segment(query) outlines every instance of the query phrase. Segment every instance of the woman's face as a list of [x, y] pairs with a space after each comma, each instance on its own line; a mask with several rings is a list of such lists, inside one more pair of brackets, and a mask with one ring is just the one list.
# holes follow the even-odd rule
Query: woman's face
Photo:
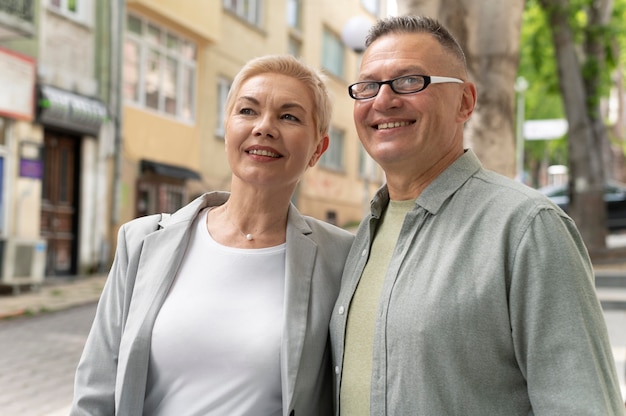
[[243, 82], [235, 98], [233, 110], [227, 117], [225, 125], [226, 152], [234, 177], [244, 182], [272, 188], [295, 187], [306, 168], [315, 164], [328, 145], [328, 137], [321, 137], [313, 118], [314, 106], [313, 96], [302, 82], [286, 75], [271, 73], [266, 73], [249, 78]]

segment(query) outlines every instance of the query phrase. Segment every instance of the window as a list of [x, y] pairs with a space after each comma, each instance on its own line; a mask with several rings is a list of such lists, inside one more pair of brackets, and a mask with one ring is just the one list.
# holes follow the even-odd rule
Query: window
[[345, 132], [331, 126], [329, 134], [330, 138], [330, 143], [327, 150], [320, 159], [320, 166], [329, 169], [339, 171], [343, 171], [344, 167], [343, 164], [344, 140]]
[[89, 12], [93, 6], [93, 0], [48, 0], [48, 4], [50, 8], [58, 13], [75, 20], [85, 23], [90, 23], [91, 21]]
[[223, 77], [219, 77], [217, 87], [217, 121], [216, 126], [215, 135], [222, 138], [225, 136], [224, 123], [225, 118], [226, 114], [225, 113], [226, 109], [225, 109], [227, 97], [231, 85], [231, 81]]
[[137, 203], [136, 216], [139, 217], [159, 213], [173, 213], [184, 205], [186, 195], [183, 183], [166, 183], [162, 181], [157, 177], [145, 178], [138, 181], [137, 194]]
[[302, 55], [302, 42], [297, 38], [293, 36], [289, 36], [288, 43], [288, 53], [296, 57], [298, 57]]
[[123, 89], [124, 99], [139, 105], [190, 123], [195, 117], [195, 94], [197, 47], [194, 43], [140, 17], [129, 15], [126, 23], [127, 30], [124, 48], [124, 64]]
[[263, 0], [223, 0], [223, 7], [232, 12], [247, 22], [255, 26], [260, 27], [262, 26], [261, 21]]
[[380, 14], [380, 0], [361, 0], [361, 3], [364, 8], [370, 13], [378, 17]]
[[287, 0], [287, 5], [286, 9], [287, 15], [287, 23], [290, 28], [297, 29], [299, 32], [302, 28], [301, 15], [302, 4], [301, 6], [302, 0]]
[[325, 28], [323, 34], [323, 39], [322, 64], [323, 68], [339, 78], [343, 78], [344, 70], [344, 47], [342, 41], [337, 35]]
[[369, 180], [374, 181], [378, 179], [378, 171], [377, 166], [374, 160], [369, 156], [365, 150], [362, 145], [359, 145], [359, 177], [365, 179]]

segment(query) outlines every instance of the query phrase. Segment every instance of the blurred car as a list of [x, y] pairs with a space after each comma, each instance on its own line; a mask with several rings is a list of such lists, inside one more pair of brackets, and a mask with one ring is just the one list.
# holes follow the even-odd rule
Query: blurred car
[[[615, 181], [608, 181], [605, 186], [604, 198], [607, 210], [607, 228], [612, 231], [622, 229], [626, 229], [626, 184]], [[567, 212], [569, 204], [568, 184], [546, 186], [538, 190], [548, 197], [563, 210]]]

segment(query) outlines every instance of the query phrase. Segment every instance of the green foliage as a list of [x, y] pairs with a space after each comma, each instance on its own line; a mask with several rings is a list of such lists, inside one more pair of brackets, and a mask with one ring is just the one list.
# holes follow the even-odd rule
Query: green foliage
[[[529, 82], [529, 87], [525, 94], [525, 116], [526, 120], [539, 119], [566, 118], [560, 91], [558, 73], [550, 24], [539, 0], [527, 0], [524, 11], [521, 32], [520, 57], [518, 76], [522, 76]], [[626, 55], [618, 53], [626, 48], [626, 0], [614, 0], [611, 20], [608, 25], [590, 25], [588, 14], [593, 0], [570, 0], [568, 7], [569, 22], [576, 42], [579, 47], [583, 78], [597, 83], [597, 93], [589, 99], [588, 107], [597, 109], [601, 98], [608, 96], [612, 84], [611, 75], [619, 63], [626, 64]], [[527, 166], [541, 159], [550, 164], [567, 164], [567, 139], [543, 141], [529, 141], [525, 144]], [[602, 63], [594, 57], [586, 57], [583, 53], [585, 42], [599, 41], [603, 46], [606, 59]]]
[[615, 0], [613, 6], [612, 18], [608, 36], [613, 40], [613, 44], [611, 48], [611, 63], [615, 65], [619, 63], [626, 65], [626, 54], [620, 54], [620, 51], [626, 50], [626, 0]]
[[[550, 26], [543, 11], [536, 0], [528, 0], [523, 16], [520, 49], [520, 61], [518, 69], [518, 76], [523, 76], [528, 82], [528, 88], [525, 94], [525, 119], [530, 120], [564, 118], [564, 111], [558, 81], [557, 70]], [[527, 166], [544, 160], [549, 164], [564, 164], [563, 155], [567, 156], [567, 143], [563, 140], [552, 140], [548, 141], [526, 141], [525, 146], [525, 160]]]

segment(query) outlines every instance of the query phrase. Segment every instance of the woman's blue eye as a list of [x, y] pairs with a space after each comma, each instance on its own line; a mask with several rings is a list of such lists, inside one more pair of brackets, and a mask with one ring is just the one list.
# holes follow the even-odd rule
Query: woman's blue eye
[[283, 118], [287, 119], [291, 121], [299, 121], [299, 118], [290, 114], [287, 114], [283, 115]]
[[253, 110], [249, 108], [243, 108], [239, 110], [239, 114], [243, 114], [248, 115], [253, 114]]

